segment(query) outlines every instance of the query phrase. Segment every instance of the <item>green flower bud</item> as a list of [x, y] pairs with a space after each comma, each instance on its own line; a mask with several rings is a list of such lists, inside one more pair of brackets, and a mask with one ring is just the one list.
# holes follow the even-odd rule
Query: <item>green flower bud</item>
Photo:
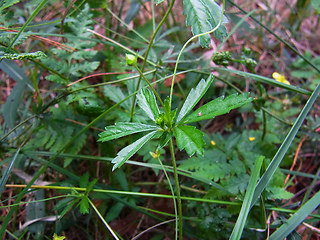
[[218, 52], [213, 55], [212, 60], [215, 64], [219, 65], [228, 66], [229, 64], [229, 60], [231, 60], [231, 53], [229, 51], [226, 51], [222, 52]]
[[131, 66], [135, 66], [137, 62], [137, 57], [134, 55], [130, 54], [126, 54], [125, 57], [127, 65]]

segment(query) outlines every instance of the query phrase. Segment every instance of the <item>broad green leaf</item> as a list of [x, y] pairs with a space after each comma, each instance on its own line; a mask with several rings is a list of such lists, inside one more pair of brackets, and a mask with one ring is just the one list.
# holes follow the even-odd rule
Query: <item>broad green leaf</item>
[[310, 97], [308, 101], [302, 110], [286, 137], [282, 144], [269, 165], [266, 171], [258, 183], [255, 191], [253, 201], [251, 206], [253, 206], [263, 191], [270, 181], [277, 169], [286, 153], [291, 145], [292, 142], [300, 128], [308, 113], [311, 110], [312, 106], [318, 97], [320, 90], [320, 84], [319, 84]]
[[241, 95], [235, 94], [231, 95], [225, 98], [221, 97], [217, 98], [202, 106], [185, 118], [183, 122], [184, 124], [187, 123], [197, 122], [197, 121], [210, 119], [216, 116], [222, 115], [227, 113], [231, 110], [239, 107], [243, 105], [252, 101], [253, 100], [250, 96], [249, 98], [249, 93], [245, 93], [243, 94], [239, 94]]
[[197, 88], [191, 89], [191, 90], [184, 103], [180, 111], [176, 121], [177, 124], [187, 115], [200, 100], [206, 92], [211, 84], [214, 78], [212, 74], [211, 73], [206, 82], [203, 78], [201, 81], [200, 81], [196, 87]]
[[249, 214], [252, 200], [255, 189], [256, 184], [260, 175], [260, 172], [264, 157], [263, 156], [259, 156], [256, 161], [252, 174], [249, 181], [247, 190], [242, 206], [240, 213], [237, 220], [236, 225], [235, 225], [231, 235], [230, 240], [237, 240], [241, 239], [241, 237], [248, 215]]
[[198, 155], [203, 155], [204, 151], [203, 148], [204, 144], [203, 137], [203, 133], [192, 126], [180, 125], [182, 126], [177, 126], [174, 130], [174, 134], [176, 138], [177, 145], [181, 151], [185, 149], [188, 155], [191, 156], [195, 153], [200, 154]]
[[41, 239], [45, 230], [46, 225], [45, 221], [36, 221], [43, 218], [45, 218], [46, 214], [46, 210], [45, 203], [43, 200], [45, 199], [45, 194], [44, 189], [40, 189], [31, 193], [32, 198], [35, 202], [30, 203], [26, 205], [26, 214], [25, 219], [26, 223], [34, 222], [32, 224], [28, 225], [28, 229], [30, 233], [34, 236], [34, 239]]
[[100, 142], [105, 142], [110, 140], [119, 138], [125, 136], [140, 132], [156, 130], [158, 127], [152, 125], [148, 125], [139, 123], [121, 122], [119, 122], [114, 125], [106, 127], [104, 132], [100, 133], [99, 136], [100, 138], [97, 140]]
[[154, 137], [154, 136], [157, 132], [158, 131], [154, 131], [149, 133], [143, 137], [139, 139], [135, 142], [122, 149], [112, 161], [111, 161], [114, 165], [112, 171], [116, 170], [115, 169], [120, 167], [133, 155], [147, 142]]
[[[118, 103], [123, 100], [126, 96], [125, 95], [120, 88], [112, 85], [105, 85], [103, 89], [104, 95], [110, 98], [113, 102]], [[121, 103], [121, 106], [127, 110], [129, 110], [131, 109], [131, 105], [130, 105], [129, 101], [126, 101]]]
[[284, 239], [295, 229], [301, 224], [308, 215], [312, 213], [313, 210], [317, 208], [320, 204], [320, 191], [319, 191], [307, 202], [291, 217], [278, 229], [271, 235], [269, 239], [272, 240]]
[[311, 4], [315, 10], [316, 10], [319, 15], [320, 13], [320, 2], [317, 0], [311, 0]]
[[160, 113], [155, 97], [153, 92], [148, 89], [141, 89], [139, 93], [137, 95], [138, 104], [145, 112], [150, 119], [154, 121], [156, 120]]
[[30, 81], [29, 79], [24, 72], [24, 70], [20, 67], [13, 61], [11, 60], [3, 59], [0, 63], [0, 69], [6, 73], [17, 82], [6, 101], [6, 102], [3, 106], [3, 114], [6, 124], [11, 128], [13, 128], [15, 123], [16, 118], [19, 105], [20, 105], [23, 94], [27, 89], [26, 87], [27, 85]]
[[[211, 30], [216, 27], [220, 20], [222, 12], [222, 8], [213, 0], [183, 0], [184, 7], [183, 14], [186, 15], [186, 25], [191, 27], [193, 35], [196, 35], [207, 32]], [[227, 32], [223, 24], [225, 24], [229, 21], [227, 19], [224, 15], [223, 17], [221, 26], [214, 32], [216, 36], [221, 42], [223, 37], [227, 35]], [[199, 39], [202, 47], [209, 47], [211, 40], [209, 33], [205, 35], [200, 37]]]

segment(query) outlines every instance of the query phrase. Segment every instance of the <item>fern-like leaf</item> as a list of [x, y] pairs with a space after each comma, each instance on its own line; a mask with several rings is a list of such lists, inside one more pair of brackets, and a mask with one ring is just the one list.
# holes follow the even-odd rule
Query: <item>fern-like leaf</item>
[[[183, 12], [186, 17], [186, 24], [191, 27], [193, 35], [197, 35], [198, 34], [207, 32], [213, 29], [219, 23], [222, 12], [221, 8], [215, 1], [211, 0], [183, 0], [184, 8]], [[227, 35], [226, 28], [222, 25], [228, 22], [227, 18], [223, 15], [222, 23], [220, 27], [215, 31], [215, 36], [220, 40]], [[208, 33], [205, 35], [200, 37], [199, 39], [202, 47], [209, 47], [211, 39]]]

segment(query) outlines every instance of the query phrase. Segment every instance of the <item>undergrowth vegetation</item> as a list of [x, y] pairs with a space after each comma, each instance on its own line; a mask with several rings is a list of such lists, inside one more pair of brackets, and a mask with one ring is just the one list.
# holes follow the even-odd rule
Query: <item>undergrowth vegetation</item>
[[13, 1], [0, 1], [0, 113], [0, 163], [2, 174], [0, 185], [1, 200], [0, 235], [2, 239], [253, 239], [320, 239], [319, 147], [320, 133], [319, 103], [320, 81], [319, 20], [320, 6], [317, 0], [271, 1], [158, 0], [154, 1], [64, 1], [32, 0], [27, 2]]

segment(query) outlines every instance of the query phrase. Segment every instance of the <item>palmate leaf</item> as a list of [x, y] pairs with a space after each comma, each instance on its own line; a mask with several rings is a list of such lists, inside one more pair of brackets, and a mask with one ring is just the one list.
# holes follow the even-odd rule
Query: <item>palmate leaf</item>
[[104, 142], [122, 137], [136, 133], [148, 131], [156, 130], [159, 128], [156, 126], [143, 124], [139, 123], [121, 122], [119, 123], [114, 124], [116, 125], [105, 127], [106, 131], [103, 132], [99, 134], [100, 139], [99, 137], [98, 141], [100, 142]]
[[[198, 34], [207, 32], [213, 29], [219, 23], [222, 12], [222, 8], [213, 0], [183, 0], [184, 7], [183, 14], [186, 15], [186, 25], [191, 26], [191, 29], [194, 36]], [[227, 32], [223, 24], [226, 24], [228, 22], [227, 18], [223, 15], [222, 24], [215, 32], [216, 37], [221, 41], [223, 37], [227, 35]], [[211, 41], [209, 34], [200, 37], [199, 39], [202, 47], [208, 47]]]
[[250, 96], [249, 98], [249, 93], [239, 94], [234, 94], [227, 97], [225, 99], [222, 97], [217, 98], [202, 106], [185, 118], [183, 122], [184, 124], [188, 123], [197, 122], [197, 121], [210, 119], [216, 116], [222, 115], [227, 113], [231, 110], [239, 107], [243, 105], [252, 101], [253, 100]]
[[174, 134], [176, 138], [177, 145], [181, 151], [185, 149], [188, 155], [191, 156], [195, 153], [200, 154], [198, 155], [203, 155], [204, 149], [203, 151], [204, 142], [202, 138], [203, 138], [203, 133], [199, 130], [192, 126], [180, 125], [181, 126], [177, 126], [174, 130]]
[[138, 106], [139, 104], [140, 108], [144, 110], [144, 111], [151, 120], [155, 121], [159, 115], [160, 113], [154, 94], [148, 89], [141, 89], [137, 96], [138, 102]]
[[132, 156], [147, 142], [154, 137], [157, 132], [158, 131], [153, 131], [144, 136], [133, 143], [122, 149], [117, 155], [111, 162], [115, 164], [114, 165], [112, 171], [116, 170], [115, 169], [120, 167]]
[[211, 73], [206, 82], [203, 78], [196, 87], [197, 88], [191, 89], [191, 90], [182, 107], [178, 115], [176, 122], [178, 124], [193, 108], [200, 100], [206, 92], [211, 84], [213, 80], [213, 76]]

